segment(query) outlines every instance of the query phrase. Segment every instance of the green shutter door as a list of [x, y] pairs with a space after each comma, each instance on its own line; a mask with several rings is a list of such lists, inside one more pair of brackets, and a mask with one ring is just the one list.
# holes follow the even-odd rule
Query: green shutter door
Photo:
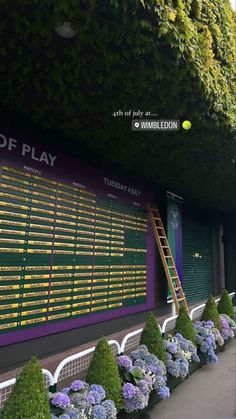
[[183, 217], [183, 279], [184, 289], [188, 303], [191, 303], [207, 299], [213, 288], [213, 277], [212, 254], [212, 242], [211, 229], [205, 220], [203, 221], [187, 217]]

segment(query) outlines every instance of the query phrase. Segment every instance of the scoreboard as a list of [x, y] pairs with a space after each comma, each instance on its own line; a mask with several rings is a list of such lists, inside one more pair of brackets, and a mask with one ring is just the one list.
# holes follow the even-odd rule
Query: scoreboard
[[2, 163], [0, 167], [0, 346], [7, 344], [77, 327], [148, 308], [148, 288], [151, 280], [148, 276], [148, 220], [145, 208], [115, 198], [111, 195], [95, 191], [91, 188], [76, 186], [71, 182], [29, 172], [13, 164]]

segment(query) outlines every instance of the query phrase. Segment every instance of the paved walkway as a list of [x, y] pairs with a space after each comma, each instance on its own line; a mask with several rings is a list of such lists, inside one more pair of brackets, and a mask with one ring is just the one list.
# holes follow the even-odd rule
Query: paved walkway
[[198, 370], [183, 383], [174, 390], [169, 399], [161, 401], [154, 409], [150, 411], [148, 415], [150, 419], [231, 419], [236, 418], [236, 338], [227, 347], [225, 351], [218, 354], [219, 363], [215, 365], [207, 365]]

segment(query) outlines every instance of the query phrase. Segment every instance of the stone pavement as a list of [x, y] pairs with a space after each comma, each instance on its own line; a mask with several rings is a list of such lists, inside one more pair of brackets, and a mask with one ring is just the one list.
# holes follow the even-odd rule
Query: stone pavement
[[236, 338], [228, 344], [225, 351], [218, 353], [219, 363], [215, 365], [207, 365], [198, 370], [184, 382], [175, 389], [170, 398], [162, 401], [145, 416], [145, 419], [227, 419], [231, 419], [236, 418]]

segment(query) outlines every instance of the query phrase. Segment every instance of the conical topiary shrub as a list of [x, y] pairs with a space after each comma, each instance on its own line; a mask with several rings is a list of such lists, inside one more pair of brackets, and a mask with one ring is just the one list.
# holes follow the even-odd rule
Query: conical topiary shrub
[[44, 380], [39, 361], [33, 356], [23, 369], [18, 377], [10, 395], [4, 406], [2, 414], [3, 419], [42, 419], [50, 419], [51, 417], [49, 403], [49, 398], [47, 389], [45, 387]]
[[147, 319], [145, 326], [142, 332], [140, 340], [140, 344], [143, 344], [147, 346], [149, 352], [154, 355], [165, 363], [166, 361], [166, 350], [165, 350], [163, 338], [154, 314], [150, 312]]
[[232, 300], [229, 295], [228, 291], [225, 288], [220, 299], [218, 306], [218, 312], [221, 314], [226, 314], [231, 318], [234, 320], [234, 309], [233, 305]]
[[122, 382], [119, 373], [118, 367], [110, 346], [109, 345], [106, 338], [104, 336], [98, 343], [90, 363], [86, 376], [86, 381], [90, 384], [100, 384], [105, 389], [106, 393], [106, 398], [113, 400], [118, 410], [122, 408], [122, 396], [121, 398], [122, 385], [121, 387]]
[[178, 316], [176, 320], [175, 332], [178, 333], [182, 334], [182, 336], [189, 340], [191, 340], [193, 344], [196, 344], [196, 336], [195, 331], [187, 310], [184, 306], [180, 307], [180, 308]]
[[208, 300], [205, 307], [201, 317], [201, 320], [206, 321], [210, 320], [214, 322], [215, 327], [220, 330], [221, 329], [221, 325], [219, 313], [213, 296], [211, 295]]

